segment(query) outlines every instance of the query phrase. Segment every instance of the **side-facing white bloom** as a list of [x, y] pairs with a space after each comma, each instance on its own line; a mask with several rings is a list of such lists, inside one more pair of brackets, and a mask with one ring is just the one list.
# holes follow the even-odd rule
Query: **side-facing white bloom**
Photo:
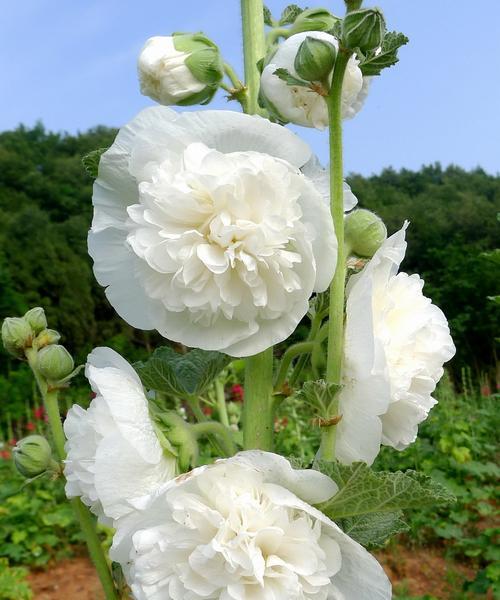
[[[326, 173], [319, 167], [308, 146], [288, 130], [259, 117], [224, 111], [177, 113], [163, 106], [146, 109], [120, 131], [112, 147], [102, 155], [93, 194], [94, 216], [88, 241], [97, 280], [106, 287], [106, 296], [123, 319], [136, 328], [158, 330], [164, 337], [198, 348], [222, 351], [234, 356], [253, 355], [287, 338], [307, 311], [310, 293], [326, 289], [334, 273], [337, 245], [329, 210]], [[346, 202], [352, 208], [353, 197], [347, 187]], [[299, 169], [307, 167], [307, 177]]]
[[[323, 40], [338, 48], [338, 42], [335, 37], [324, 32], [313, 32], [309, 31], [293, 35], [280, 45], [277, 50], [263, 70], [261, 78], [261, 93], [264, 102], [274, 114], [283, 120], [307, 127], [322, 129], [328, 127], [328, 111], [325, 98], [321, 95], [309, 88], [298, 86], [291, 86], [274, 74], [278, 68], [285, 68], [293, 77], [298, 77], [294, 67], [295, 58], [302, 42], [308, 37]], [[342, 93], [342, 115], [344, 119], [351, 118], [360, 110], [367, 96], [370, 78], [364, 78], [359, 67], [359, 62], [354, 55], [348, 63], [344, 79]]]
[[75, 404], [68, 412], [64, 425], [67, 457], [65, 463], [66, 493], [69, 498], [79, 496], [103, 522], [110, 523], [142, 505], [147, 495], [176, 474], [175, 457], [165, 455], [156, 436], [149, 414], [148, 405], [140, 379], [130, 364], [110, 348], [97, 348], [89, 355], [86, 367], [86, 375], [96, 395], [87, 410]]
[[275, 454], [258, 451], [246, 451], [210, 466], [198, 468], [168, 483], [145, 508], [119, 522], [110, 557], [121, 563], [135, 600], [390, 600], [391, 586], [381, 566], [365, 549], [342, 532], [336, 524], [311, 505], [327, 500], [337, 492], [337, 486], [329, 477], [312, 470], [293, 470], [287, 460]]
[[339, 412], [343, 416], [338, 426], [336, 453], [339, 460], [348, 463], [361, 459], [371, 465], [383, 444], [401, 451], [416, 440], [418, 424], [425, 420], [436, 401], [431, 395], [443, 373], [443, 364], [454, 356], [455, 349], [444, 313], [422, 294], [423, 280], [418, 276], [397, 272], [406, 250], [405, 231], [407, 227], [406, 222], [401, 230], [386, 240], [362, 272], [351, 277], [347, 290], [347, 312], [345, 334], [343, 378], [344, 387], [340, 393]]
[[177, 104], [186, 105], [207, 103], [215, 93], [223, 76], [223, 65], [217, 46], [202, 34], [175, 34], [171, 36], [157, 36], [149, 38], [141, 51], [138, 61], [138, 71], [141, 93], [164, 105], [173, 105]]

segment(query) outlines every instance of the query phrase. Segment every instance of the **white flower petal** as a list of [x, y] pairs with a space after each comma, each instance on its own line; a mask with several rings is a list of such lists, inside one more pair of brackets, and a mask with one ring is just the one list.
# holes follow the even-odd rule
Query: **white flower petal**
[[175, 476], [176, 464], [175, 457], [165, 457], [155, 433], [149, 414], [148, 403], [139, 378], [135, 371], [120, 355], [108, 348], [97, 348], [89, 355], [86, 372], [96, 396], [86, 410], [75, 404], [68, 412], [64, 425], [67, 457], [65, 462], [66, 490], [68, 497], [80, 496], [103, 523], [111, 524], [112, 520], [123, 517], [144, 504], [144, 497]]
[[[189, 345], [239, 356], [255, 354], [287, 338], [307, 311], [310, 293], [326, 289], [333, 275], [336, 262], [336, 241], [328, 209], [315, 185], [298, 170], [312, 157], [309, 147], [287, 130], [264, 119], [227, 111], [209, 111], [178, 114], [164, 107], [154, 107], [141, 113], [120, 132], [114, 145], [101, 158], [100, 176], [95, 185], [96, 220], [89, 234], [89, 249], [98, 281], [105, 286], [108, 299], [122, 317], [134, 327], [157, 330], [165, 337]], [[127, 203], [117, 196], [114, 207], [111, 198], [121, 190], [121, 169], [127, 184]], [[134, 180], [135, 192], [130, 194], [130, 176]]]
[[337, 525], [303, 499], [327, 499], [336, 486], [324, 475], [310, 471], [293, 471], [285, 458], [265, 452], [248, 451], [206, 467], [198, 468], [164, 485], [149, 501], [146, 507], [119, 520], [110, 556], [121, 564], [135, 598], [168, 598], [190, 600], [212, 599], [243, 600], [277, 599], [325, 600], [336, 598], [367, 600], [390, 600], [391, 586], [381, 567], [369, 553], [340, 530]]

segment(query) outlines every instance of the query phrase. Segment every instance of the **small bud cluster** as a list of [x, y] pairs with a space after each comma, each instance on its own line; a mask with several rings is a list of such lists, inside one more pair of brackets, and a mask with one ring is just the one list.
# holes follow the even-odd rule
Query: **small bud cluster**
[[67, 349], [63, 346], [58, 344], [61, 336], [57, 331], [48, 328], [47, 318], [42, 307], [31, 308], [23, 317], [9, 317], [4, 320], [2, 326], [2, 339], [3, 345], [7, 352], [19, 359], [25, 359], [29, 351], [36, 354], [36, 359], [32, 367], [36, 368], [41, 376], [51, 385], [66, 383], [75, 373], [73, 359]]

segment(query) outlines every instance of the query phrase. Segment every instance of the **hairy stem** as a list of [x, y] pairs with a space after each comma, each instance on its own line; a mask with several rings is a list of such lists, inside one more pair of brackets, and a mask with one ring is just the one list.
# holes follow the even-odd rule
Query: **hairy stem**
[[247, 103], [246, 112], [252, 114], [259, 113], [258, 98], [260, 83], [260, 74], [256, 63], [265, 56], [266, 48], [264, 32], [263, 7], [263, 0], [241, 0], [241, 7], [243, 38], [244, 63], [245, 79], [247, 90]]
[[224, 389], [224, 385], [223, 381], [219, 377], [215, 381], [216, 398], [217, 402], [217, 408], [220, 422], [226, 427], [229, 427], [229, 422], [226, 403]]
[[314, 345], [314, 341], [303, 341], [305, 342], [300, 342], [289, 347], [283, 356], [278, 374], [275, 383], [275, 390], [280, 391], [285, 381], [291, 363], [295, 357], [312, 352]]
[[[327, 365], [326, 378], [328, 382], [340, 384], [341, 380], [344, 336], [344, 298], [345, 276], [344, 219], [343, 188], [343, 150], [342, 127], [342, 85], [348, 61], [350, 57], [349, 53], [340, 50], [335, 64], [330, 93], [327, 100], [329, 119], [330, 177], [331, 212], [338, 244], [338, 258], [335, 273], [330, 288], [330, 296]], [[335, 425], [326, 428], [322, 431], [320, 453], [321, 457], [326, 460], [333, 460], [335, 456]]]
[[[245, 380], [245, 396], [243, 410], [243, 427], [244, 449], [258, 448], [264, 450], [271, 450], [273, 446], [273, 408], [272, 397], [273, 352], [270, 348], [261, 353], [246, 359]], [[258, 112], [258, 98], [260, 83], [260, 75], [256, 63], [265, 55], [266, 49], [264, 33], [263, 6], [263, 0], [241, 0], [241, 7], [243, 38], [245, 76], [247, 91], [247, 100], [246, 113], [253, 114]]]
[[273, 350], [270, 348], [259, 354], [246, 359], [245, 380], [245, 392], [243, 408], [243, 436], [245, 449], [253, 449], [272, 450], [273, 444], [273, 409], [272, 396]]
[[205, 421], [207, 422], [198, 423], [191, 425], [191, 428], [197, 437], [202, 435], [205, 436], [216, 436], [220, 441], [221, 447], [226, 457], [233, 456], [236, 452], [236, 447], [232, 439], [229, 429], [221, 423], [214, 421]]
[[[88, 509], [79, 498], [74, 498], [70, 501], [85, 538], [88, 550], [97, 572], [107, 600], [118, 600], [118, 596], [101, 543], [97, 535], [95, 519]], [[56, 452], [60, 461], [64, 461], [66, 457], [65, 446], [65, 437], [60, 415], [59, 404], [59, 390], [55, 389], [51, 390], [39, 372], [36, 364], [37, 352], [32, 348], [26, 350], [26, 357], [31, 368], [43, 399]]]

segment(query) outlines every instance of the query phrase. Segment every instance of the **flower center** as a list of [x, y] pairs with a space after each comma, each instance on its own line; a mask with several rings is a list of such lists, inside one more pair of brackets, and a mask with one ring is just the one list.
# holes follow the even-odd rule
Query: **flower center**
[[305, 237], [299, 200], [303, 184], [302, 176], [289, 164], [264, 154], [249, 152], [223, 154], [197, 143], [188, 146], [180, 158], [169, 156], [161, 163], [148, 165], [148, 178], [139, 183], [139, 203], [128, 207], [130, 232], [127, 239], [136, 256], [149, 267], [143, 276], [143, 284], [149, 296], [160, 299], [169, 310], [179, 311], [187, 307], [201, 319], [209, 319], [207, 324], [222, 312], [227, 318], [238, 318], [239, 309], [247, 312], [241, 318], [248, 321], [248, 314], [272, 305], [277, 301], [282, 302], [282, 296], [300, 289], [300, 280], [295, 271], [302, 260], [297, 239]]

